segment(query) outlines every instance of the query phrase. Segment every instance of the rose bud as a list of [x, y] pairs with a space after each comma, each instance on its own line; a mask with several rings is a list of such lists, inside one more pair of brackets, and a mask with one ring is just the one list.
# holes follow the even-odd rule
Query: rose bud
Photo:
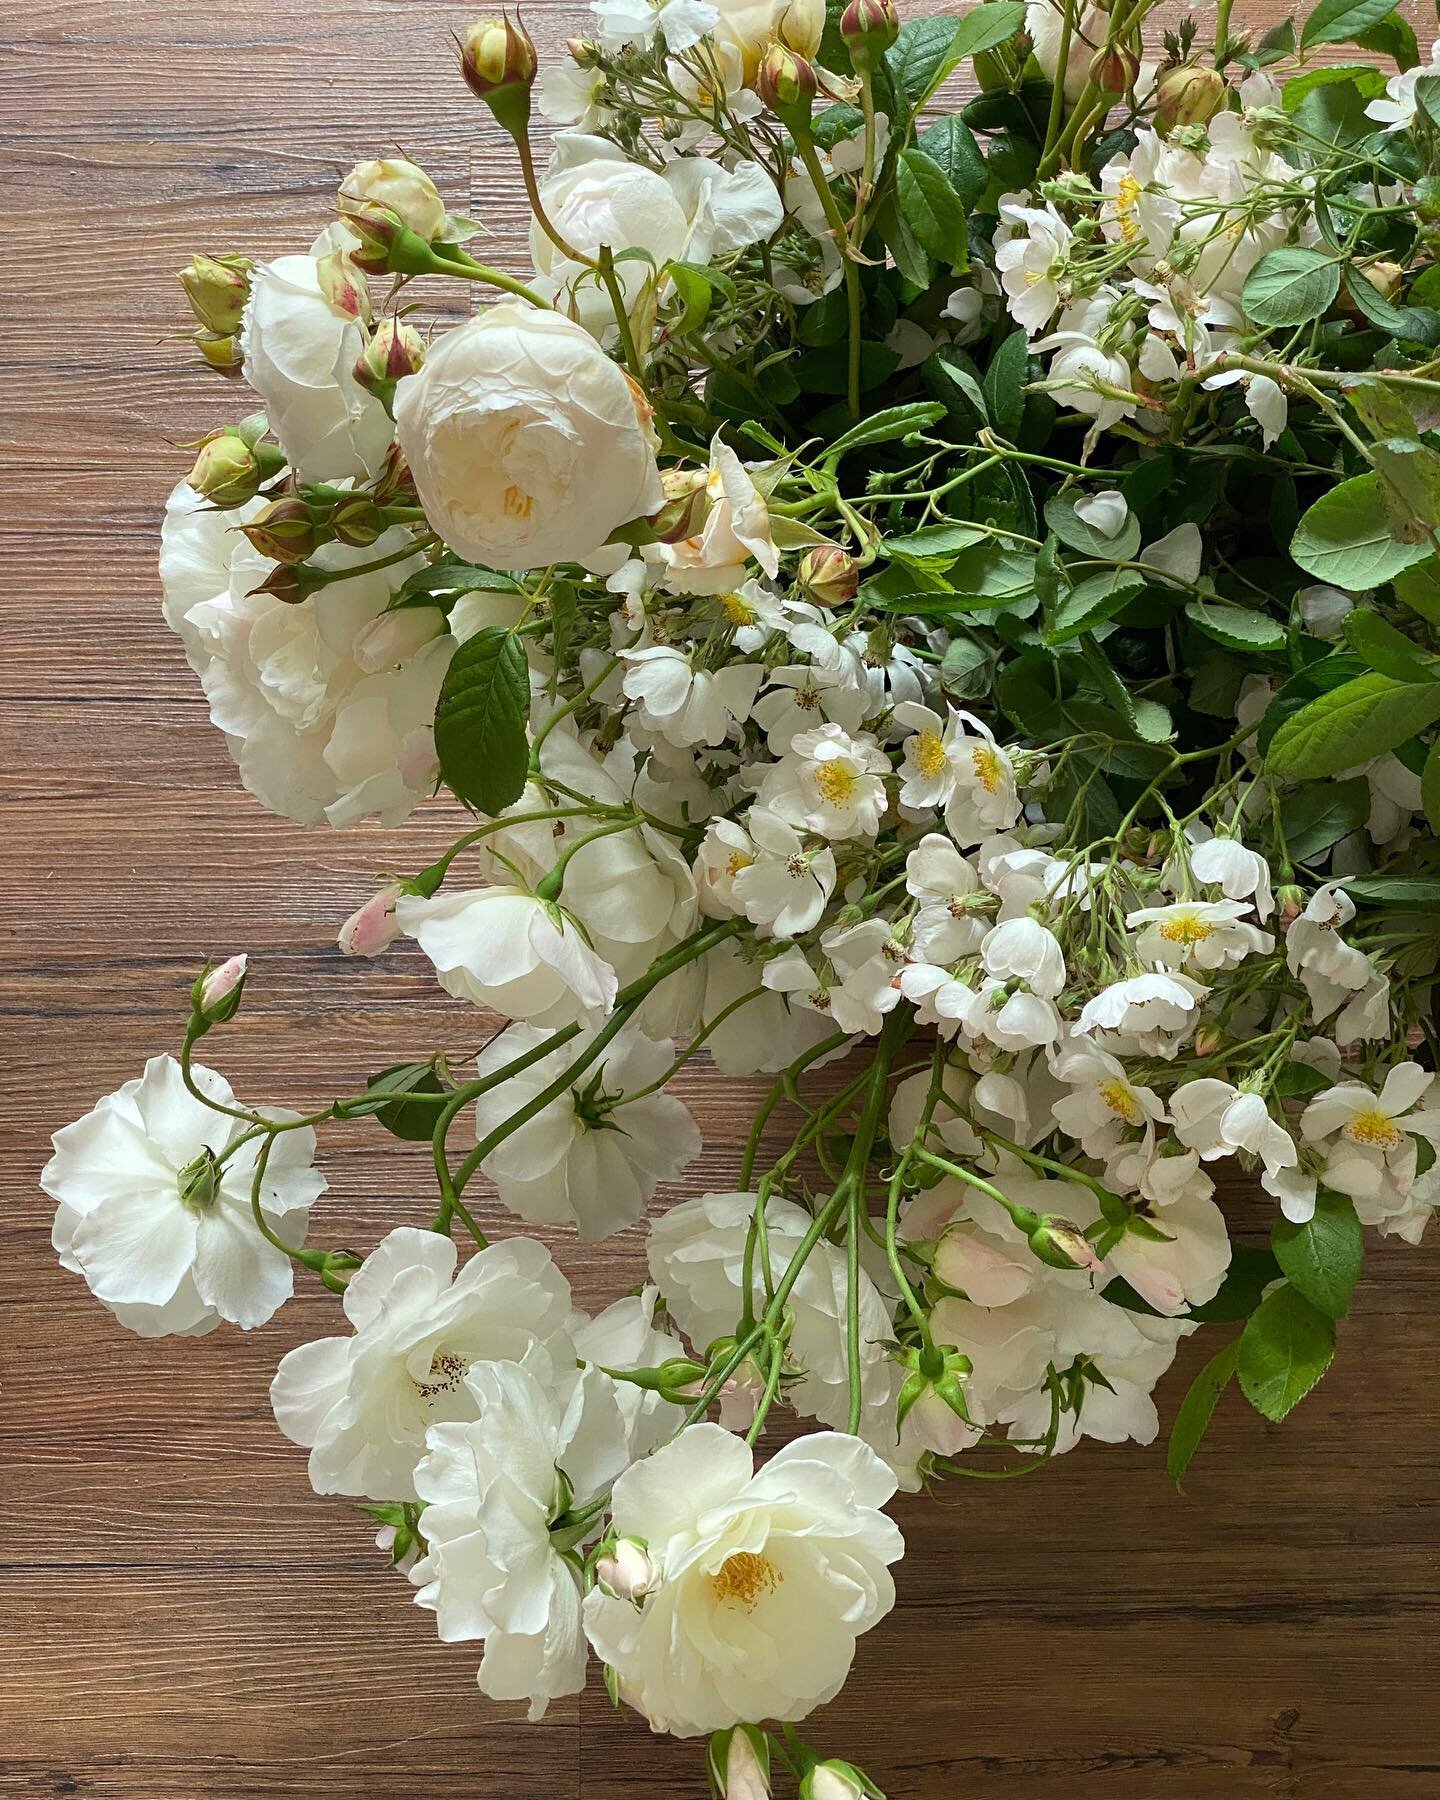
[[418, 372], [424, 361], [425, 349], [423, 339], [415, 329], [397, 318], [386, 316], [377, 323], [369, 340], [354, 364], [353, 377], [361, 387], [383, 399], [393, 394], [395, 385], [404, 377]]
[[863, 1773], [852, 1764], [836, 1759], [829, 1759], [814, 1766], [801, 1781], [799, 1789], [799, 1800], [865, 1800], [880, 1793]]
[[213, 1151], [208, 1147], [178, 1171], [176, 1178], [178, 1199], [189, 1211], [203, 1213], [213, 1205], [220, 1185], [220, 1169]]
[[771, 1800], [769, 1736], [757, 1726], [742, 1724], [713, 1734], [707, 1748], [707, 1763], [713, 1789], [724, 1800]]
[[807, 598], [822, 606], [832, 607], [842, 605], [853, 599], [858, 589], [859, 576], [858, 565], [850, 554], [838, 546], [822, 545], [810, 549], [802, 558], [797, 571], [798, 585]]
[[811, 60], [818, 54], [826, 20], [825, 0], [790, 0], [780, 15], [777, 27], [777, 35], [781, 43], [801, 57]]
[[218, 334], [202, 330], [193, 334], [192, 340], [201, 355], [210, 367], [225, 375], [237, 375], [241, 367], [243, 358], [238, 335]]
[[373, 544], [387, 528], [387, 520], [366, 495], [357, 495], [356, 498], [339, 503], [330, 514], [328, 530], [335, 540], [352, 547], [367, 547]]
[[1222, 75], [1213, 68], [1196, 65], [1182, 65], [1163, 71], [1156, 84], [1156, 119], [1167, 128], [1208, 123], [1220, 109], [1226, 98], [1226, 85]]
[[840, 18], [840, 32], [856, 71], [863, 76], [874, 71], [898, 36], [899, 22], [893, 0], [850, 0]]
[[763, 103], [792, 129], [807, 128], [812, 104], [818, 91], [818, 84], [814, 69], [808, 61], [778, 43], [770, 45], [760, 63], [754, 85], [756, 93]]
[[401, 883], [395, 882], [381, 889], [352, 914], [340, 929], [337, 940], [339, 949], [347, 956], [373, 957], [382, 953], [402, 935], [395, 918], [396, 901], [403, 890]]
[[208, 333], [228, 338], [238, 332], [249, 294], [249, 272], [253, 265], [249, 259], [239, 256], [216, 258], [197, 253], [187, 268], [179, 272], [178, 277], [197, 322]]
[[234, 1016], [241, 1002], [247, 967], [247, 956], [240, 952], [216, 966], [208, 966], [192, 986], [190, 1031], [193, 1036], [200, 1036], [213, 1025], [224, 1023]]
[[1116, 45], [1097, 52], [1090, 62], [1089, 77], [1103, 93], [1120, 95], [1129, 91], [1139, 73], [1139, 59], [1134, 52], [1124, 46]]
[[278, 470], [266, 470], [263, 459], [235, 431], [224, 431], [204, 441], [187, 478], [189, 484], [198, 493], [222, 510], [229, 510], [243, 505], [254, 497], [263, 481]]
[[462, 75], [472, 92], [488, 106], [502, 127], [516, 138], [527, 130], [533, 88], [539, 63], [533, 41], [523, 24], [504, 18], [479, 21], [469, 27], [460, 43]]
[[404, 225], [428, 242], [434, 241], [444, 231], [447, 215], [445, 204], [433, 180], [423, 168], [407, 159], [382, 157], [356, 165], [345, 178], [339, 189], [340, 202], [376, 202], [397, 215]]
[[644, 1544], [632, 1538], [618, 1539], [610, 1552], [598, 1558], [595, 1567], [596, 1576], [602, 1588], [613, 1597], [633, 1601], [641, 1599], [657, 1585], [659, 1577], [657, 1569]]
[[391, 443], [379, 473], [372, 484], [372, 495], [377, 505], [410, 507], [418, 505], [418, 497], [409, 466], [398, 443]]
[[1068, 1270], [1084, 1269], [1094, 1273], [1102, 1273], [1104, 1265], [1079, 1227], [1059, 1215], [1047, 1214], [1041, 1217], [1027, 1238], [1029, 1247], [1040, 1261], [1053, 1268]]
[[303, 562], [332, 534], [317, 525], [309, 507], [298, 495], [286, 495], [272, 502], [252, 519], [239, 527], [256, 550], [274, 561], [291, 564]]

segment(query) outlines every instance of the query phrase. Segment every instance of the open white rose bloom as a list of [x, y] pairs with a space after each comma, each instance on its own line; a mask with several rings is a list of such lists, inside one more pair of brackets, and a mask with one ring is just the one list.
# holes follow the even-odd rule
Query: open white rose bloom
[[[202, 1064], [243, 1002], [245, 958], [205, 968], [174, 1048], [54, 1137], [55, 1248], [121, 1325], [148, 1337], [264, 1324], [302, 1273], [338, 1299], [337, 1329], [285, 1355], [271, 1388], [279, 1429], [308, 1452], [312, 1484], [377, 1516], [418, 1600], [491, 1696], [543, 1710], [596, 1675], [654, 1730], [697, 1738], [715, 1795], [878, 1796], [877, 1777], [812, 1746], [796, 1727], [841, 1688], [866, 1632], [894, 1605], [892, 1495], [1166, 1433], [1178, 1484], [1218, 1403], [1282, 1419], [1328, 1369], [1367, 1248], [1418, 1242], [1440, 1197], [1434, 1003], [1440, 931], [1440, 289], [1435, 260], [1440, 102], [1407, 23], [1369, 7], [1339, 69], [1312, 67], [1360, 17], [1326, 0], [1297, 34], [1240, 35], [1227, 8], [1156, 43], [1141, 32], [1152, 1], [996, 0], [902, 24], [891, 1], [599, 0], [592, 38], [543, 75], [523, 27], [489, 20], [463, 35], [462, 73], [530, 196], [529, 268], [493, 268], [421, 166], [395, 155], [359, 165], [290, 256], [199, 256], [183, 276], [206, 359], [249, 383], [254, 409], [208, 437], [165, 512], [163, 605], [247, 788], [264, 807], [319, 829], [400, 824], [442, 791], [467, 829], [357, 894], [339, 945], [431, 975], [455, 1014], [451, 1048], [364, 1079], [333, 1105], [251, 1105]], [[369, 1254], [331, 1247], [316, 1160], [342, 1131], [426, 1143], [425, 1177]], [[616, 1232], [648, 1284], [587, 1318], [560, 1267]], [[694, 1097], [706, 1067], [754, 1086], [700, 1187]], [[983, 91], [957, 111], [935, 97], [960, 66]], [[531, 138], [532, 97], [560, 132]]]

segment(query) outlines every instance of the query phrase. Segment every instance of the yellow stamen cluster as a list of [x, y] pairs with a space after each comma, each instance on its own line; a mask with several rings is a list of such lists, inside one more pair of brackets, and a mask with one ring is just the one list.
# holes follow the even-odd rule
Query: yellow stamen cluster
[[1191, 947], [1208, 939], [1214, 934], [1214, 926], [1198, 914], [1183, 912], [1161, 922], [1159, 928], [1159, 935], [1166, 941]]
[[1375, 1107], [1357, 1113], [1346, 1125], [1345, 1132], [1355, 1143], [1388, 1150], [1397, 1147], [1402, 1141], [1404, 1134], [1391, 1118]]
[[853, 798], [858, 782], [855, 772], [841, 761], [829, 761], [819, 766], [815, 772], [814, 779], [816, 788], [825, 801], [832, 806], [843, 805]]
[[1112, 1113], [1130, 1126], [1141, 1124], [1142, 1110], [1132, 1090], [1120, 1078], [1111, 1078], [1099, 1083], [1099, 1094]]
[[945, 747], [939, 734], [933, 731], [922, 731], [912, 740], [910, 751], [912, 763], [918, 773], [927, 780], [936, 778], [944, 769], [947, 761]]
[[712, 1591], [716, 1600], [722, 1603], [736, 1601], [748, 1611], [753, 1610], [762, 1594], [773, 1592], [784, 1576], [767, 1557], [751, 1551], [738, 1551], [728, 1557], [719, 1570], [710, 1577]]
[[992, 795], [1000, 790], [1004, 766], [999, 751], [991, 746], [981, 745], [972, 749], [972, 767], [981, 785]]

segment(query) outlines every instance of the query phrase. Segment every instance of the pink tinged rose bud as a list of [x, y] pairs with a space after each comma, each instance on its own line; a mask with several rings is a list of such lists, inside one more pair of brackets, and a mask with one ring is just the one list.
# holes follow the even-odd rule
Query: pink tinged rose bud
[[372, 957], [383, 953], [401, 934], [395, 918], [395, 903], [403, 888], [397, 881], [380, 890], [350, 916], [340, 930], [337, 942], [342, 953], [348, 956]]
[[811, 107], [818, 92], [818, 83], [814, 69], [808, 61], [777, 42], [771, 45], [761, 60], [755, 82], [755, 93], [768, 108], [788, 124], [808, 126]]
[[1104, 1273], [1104, 1264], [1078, 1226], [1058, 1215], [1048, 1214], [1042, 1216], [1028, 1237], [1029, 1247], [1040, 1261], [1051, 1267], [1069, 1270], [1083, 1269], [1095, 1274]]
[[247, 969], [247, 954], [238, 952], [207, 974], [202, 983], [201, 996], [201, 1007], [209, 1011], [226, 999], [242, 985]]
[[612, 1596], [623, 1600], [638, 1601], [654, 1590], [659, 1580], [659, 1573], [645, 1546], [636, 1539], [620, 1538], [609, 1555], [601, 1555], [596, 1564], [596, 1577], [603, 1589]]
[[191, 988], [191, 1034], [198, 1037], [214, 1025], [224, 1023], [233, 1017], [240, 1005], [247, 968], [247, 956], [240, 952], [217, 966], [208, 967]]

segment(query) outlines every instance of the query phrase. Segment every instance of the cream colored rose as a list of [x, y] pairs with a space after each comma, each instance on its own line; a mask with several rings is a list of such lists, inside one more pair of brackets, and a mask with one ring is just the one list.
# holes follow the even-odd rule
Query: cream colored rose
[[454, 551], [478, 563], [500, 569], [524, 569], [583, 559], [598, 549], [617, 526], [657, 510], [663, 500], [647, 406], [625, 374], [581, 326], [557, 314], [517, 302], [496, 305], [437, 341], [422, 371], [400, 383], [395, 411], [397, 432], [430, 524]]
[[[382, 405], [356, 382], [351, 370], [366, 341], [362, 325], [326, 295], [319, 274], [318, 254], [284, 256], [255, 270], [241, 333], [244, 377], [260, 397], [272, 429], [296, 473], [310, 482], [364, 479], [377, 473], [391, 441], [390, 423]], [[315, 246], [322, 254], [333, 247], [325, 236]]]

